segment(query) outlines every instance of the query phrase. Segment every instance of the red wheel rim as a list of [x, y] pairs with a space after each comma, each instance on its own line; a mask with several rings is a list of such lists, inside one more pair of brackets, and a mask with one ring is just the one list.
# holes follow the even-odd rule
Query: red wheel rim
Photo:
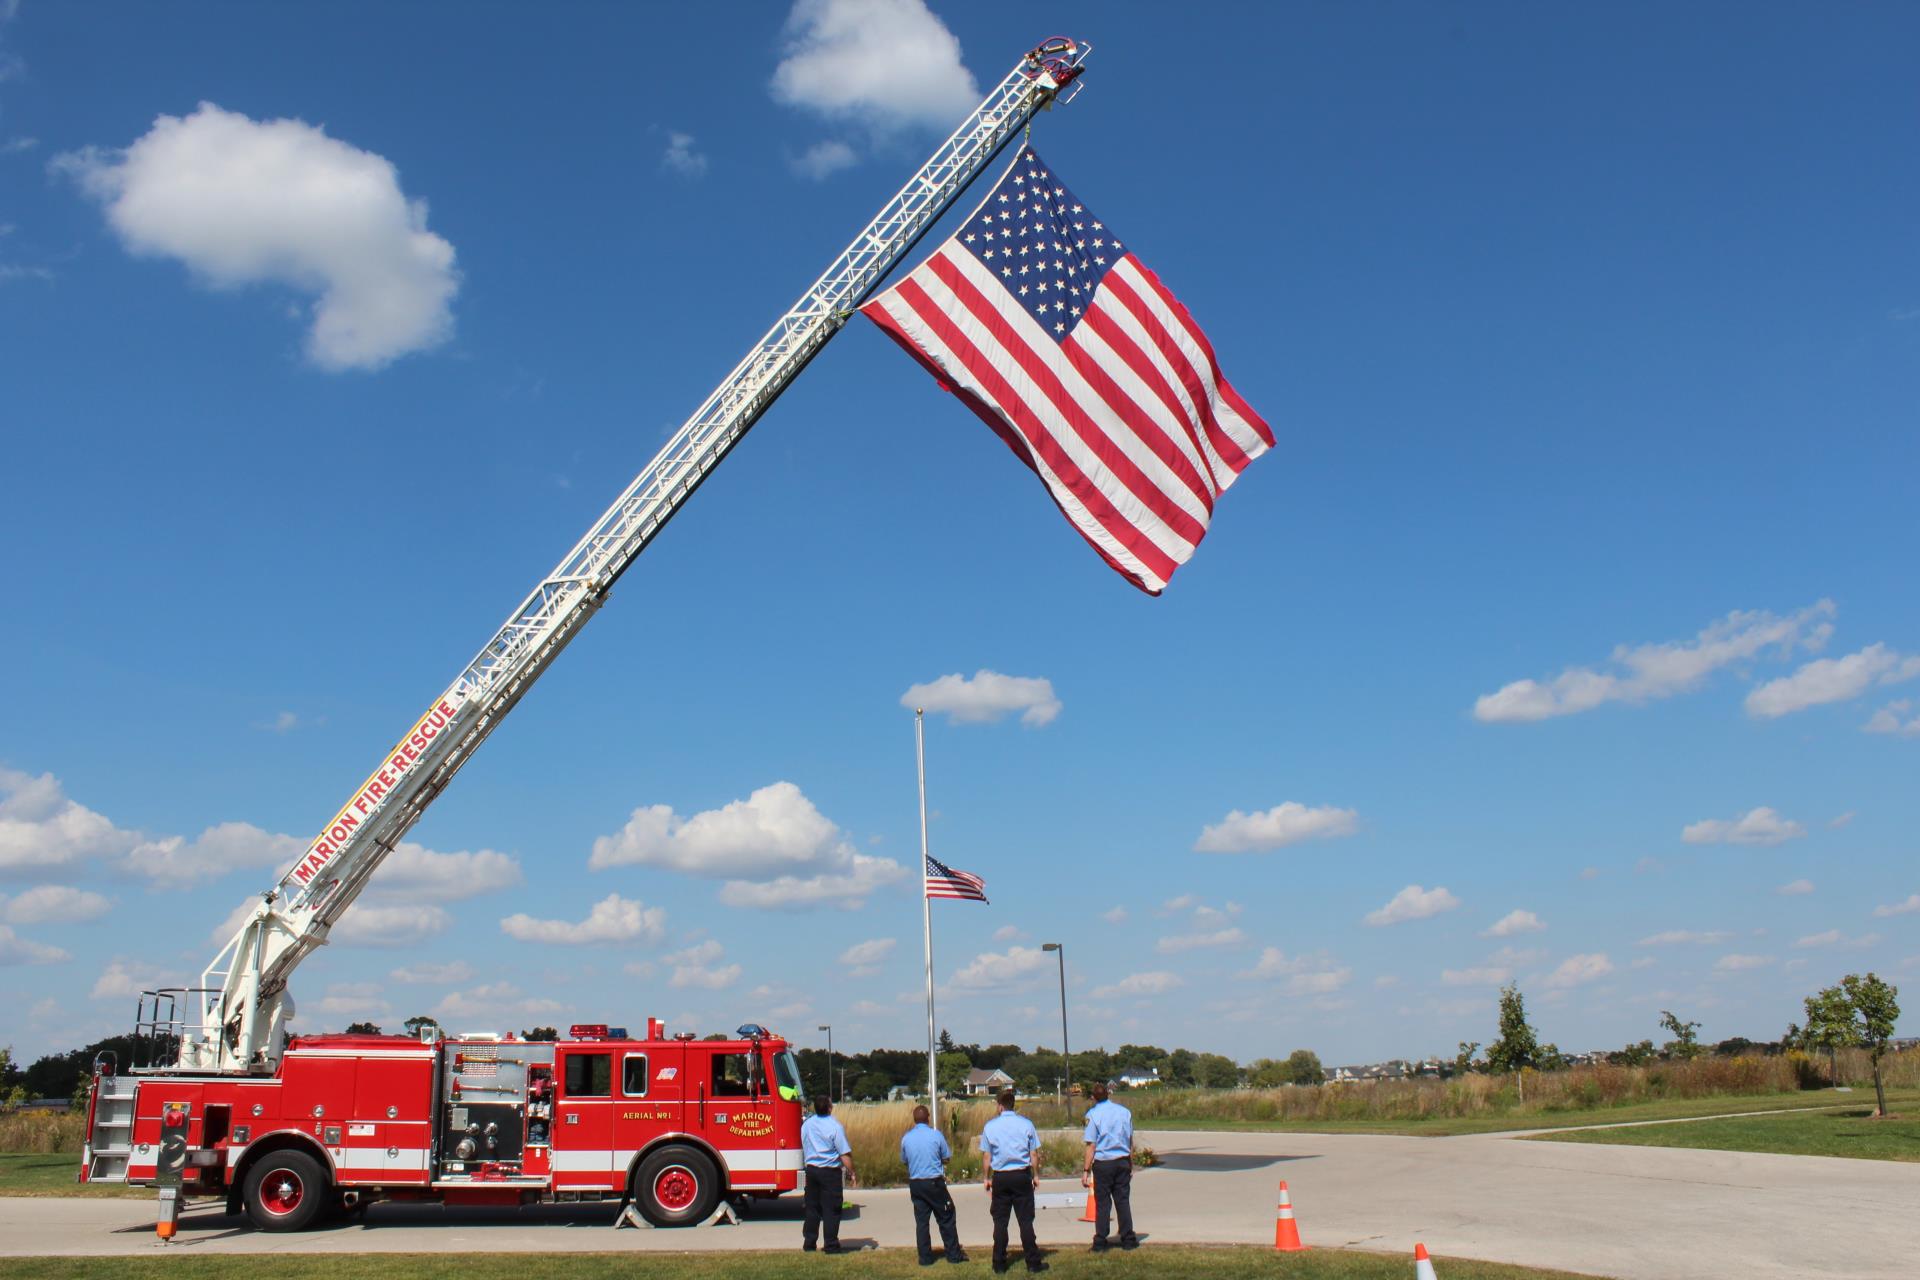
[[303, 1182], [297, 1173], [290, 1170], [276, 1170], [268, 1174], [263, 1183], [261, 1195], [263, 1207], [270, 1213], [279, 1216], [290, 1214], [296, 1210], [304, 1199], [305, 1191]]
[[657, 1174], [653, 1190], [655, 1199], [663, 1209], [674, 1212], [683, 1211], [691, 1207], [699, 1195], [698, 1177], [689, 1169], [681, 1165], [673, 1165]]

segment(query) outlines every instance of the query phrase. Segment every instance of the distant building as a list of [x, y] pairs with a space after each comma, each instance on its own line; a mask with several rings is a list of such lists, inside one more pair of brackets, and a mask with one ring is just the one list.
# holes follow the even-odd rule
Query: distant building
[[969, 1070], [963, 1086], [965, 1093], [969, 1096], [993, 1095], [1014, 1085], [1013, 1079], [1004, 1072], [998, 1069], [986, 1070], [975, 1068]]
[[1114, 1077], [1111, 1083], [1126, 1088], [1143, 1088], [1157, 1086], [1163, 1083], [1156, 1068], [1145, 1071], [1131, 1071], [1123, 1072]]

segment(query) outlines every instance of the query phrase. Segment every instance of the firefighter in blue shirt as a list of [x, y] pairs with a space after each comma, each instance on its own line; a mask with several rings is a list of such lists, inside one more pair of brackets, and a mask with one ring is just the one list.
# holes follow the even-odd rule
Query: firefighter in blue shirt
[[930, 1267], [938, 1261], [931, 1244], [930, 1219], [938, 1222], [947, 1260], [953, 1264], [967, 1261], [959, 1242], [955, 1209], [945, 1178], [945, 1164], [951, 1157], [951, 1150], [946, 1138], [929, 1124], [929, 1109], [922, 1104], [913, 1109], [914, 1126], [900, 1140], [901, 1157], [907, 1168], [911, 1200], [914, 1211], [919, 1264]]
[[845, 1186], [856, 1184], [850, 1146], [842, 1124], [831, 1116], [831, 1102], [823, 1095], [814, 1100], [815, 1115], [806, 1119], [801, 1128], [801, 1148], [804, 1165], [804, 1198], [803, 1251], [815, 1251], [817, 1238], [824, 1236], [824, 1252], [840, 1253], [839, 1226]]
[[1130, 1110], [1109, 1099], [1109, 1087], [1104, 1083], [1096, 1083], [1091, 1091], [1095, 1102], [1086, 1115], [1083, 1185], [1093, 1190], [1096, 1206], [1096, 1218], [1092, 1250], [1101, 1253], [1108, 1248], [1110, 1213], [1117, 1215], [1120, 1247], [1129, 1250], [1138, 1246], [1130, 1205], [1130, 1190], [1132, 1163], [1132, 1124]]
[[1007, 1272], [1008, 1214], [1017, 1216], [1028, 1272], [1047, 1271], [1034, 1232], [1034, 1192], [1038, 1177], [1037, 1160], [1041, 1142], [1032, 1123], [1015, 1112], [1015, 1093], [1009, 1088], [998, 1095], [999, 1113], [984, 1126], [978, 1143], [983, 1154], [983, 1185], [990, 1195], [993, 1230], [993, 1271]]

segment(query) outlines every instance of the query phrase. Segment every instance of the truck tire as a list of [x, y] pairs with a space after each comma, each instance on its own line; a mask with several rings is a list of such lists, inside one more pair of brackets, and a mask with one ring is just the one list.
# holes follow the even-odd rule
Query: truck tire
[[718, 1204], [722, 1190], [718, 1169], [706, 1154], [690, 1146], [672, 1145], [657, 1149], [642, 1160], [634, 1176], [633, 1200], [648, 1221], [659, 1227], [695, 1225], [708, 1217]]
[[243, 1203], [247, 1215], [256, 1226], [264, 1231], [286, 1232], [303, 1230], [313, 1224], [333, 1202], [330, 1180], [319, 1161], [299, 1150], [283, 1150], [263, 1156], [249, 1171], [244, 1182]]

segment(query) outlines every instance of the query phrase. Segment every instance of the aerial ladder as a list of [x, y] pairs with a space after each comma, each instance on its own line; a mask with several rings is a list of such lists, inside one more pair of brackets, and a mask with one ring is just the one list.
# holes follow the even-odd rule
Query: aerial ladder
[[287, 984], [300, 962], [322, 944], [383, 862], [476, 751], [605, 601], [615, 582], [779, 396], [994, 157], [1040, 110], [1073, 97], [1091, 45], [1056, 36], [1027, 53], [733, 369], [548, 575], [541, 580], [324, 827], [295, 864], [258, 902], [194, 987], [153, 990], [143, 994], [137, 1033], [177, 1037], [176, 1071], [237, 1074], [272, 1073], [280, 1061], [295, 1010]]

